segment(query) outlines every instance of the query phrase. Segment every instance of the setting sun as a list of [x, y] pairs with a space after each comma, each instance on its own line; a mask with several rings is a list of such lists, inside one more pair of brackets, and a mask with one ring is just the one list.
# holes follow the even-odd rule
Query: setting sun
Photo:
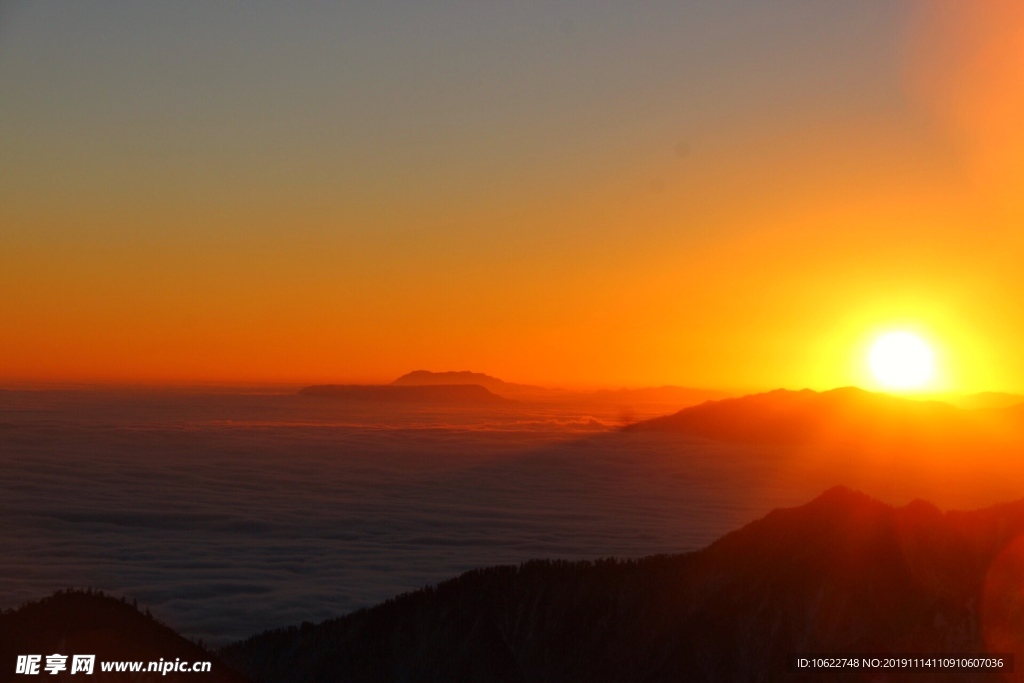
[[932, 380], [934, 373], [934, 355], [928, 344], [918, 336], [908, 332], [892, 332], [880, 336], [871, 347], [868, 360], [873, 375], [881, 384], [890, 389], [905, 390], [922, 388]]

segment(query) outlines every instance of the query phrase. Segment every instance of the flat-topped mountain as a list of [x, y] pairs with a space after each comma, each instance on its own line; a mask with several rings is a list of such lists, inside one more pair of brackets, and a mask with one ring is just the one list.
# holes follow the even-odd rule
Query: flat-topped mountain
[[514, 402], [509, 399], [495, 394], [482, 386], [474, 384], [441, 384], [437, 385], [316, 385], [304, 388], [299, 392], [300, 396], [323, 398], [355, 402], [462, 405], [468, 406], [479, 405], [506, 405]]
[[[264, 633], [226, 648], [222, 654], [257, 680], [282, 682], [319, 680], [372, 681], [805, 681], [815, 677], [789, 671], [786, 658], [789, 653], [957, 653], [1014, 652], [1022, 662], [1024, 597], [1020, 590], [1024, 557], [1024, 501], [973, 512], [943, 512], [922, 501], [896, 508], [839, 487], [802, 507], [775, 511], [698, 552], [625, 561], [570, 562], [544, 561], [472, 571], [452, 580], [334, 620]], [[907, 680], [950, 681], [1002, 681], [1000, 673], [930, 671]], [[842, 680], [878, 680], [876, 672], [860, 671]]]
[[[211, 683], [245, 683], [248, 679], [230, 669], [218, 655], [182, 637], [149, 615], [141, 613], [135, 606], [99, 593], [79, 591], [65, 591], [0, 614], [0, 681], [21, 681], [34, 679], [75, 680], [176, 681], [207, 681]], [[210, 662], [210, 672], [145, 672], [149, 662]], [[41, 655], [38, 676], [15, 673], [19, 655]], [[73, 655], [95, 655], [93, 674], [71, 673]], [[103, 662], [144, 662], [142, 672], [102, 672]], [[66, 670], [55, 675], [45, 670], [48, 655], [64, 654]]]
[[522, 397], [526, 396], [540, 398], [545, 397], [554, 392], [551, 390], [536, 386], [507, 382], [483, 373], [468, 371], [453, 371], [435, 372], [424, 370], [417, 370], [399, 377], [390, 384], [394, 386], [467, 385], [479, 385], [498, 395], [509, 397]]
[[824, 392], [780, 390], [738, 398], [709, 402], [686, 408], [674, 414], [640, 422], [624, 427], [626, 431], [652, 431], [673, 432], [728, 441], [787, 444], [807, 443], [820, 441], [853, 445], [879, 444], [917, 446], [925, 445], [948, 446], [984, 442], [996, 436], [995, 427], [1009, 427], [1009, 421], [997, 419], [997, 411], [976, 411], [962, 410], [942, 402], [913, 400], [847, 387]]

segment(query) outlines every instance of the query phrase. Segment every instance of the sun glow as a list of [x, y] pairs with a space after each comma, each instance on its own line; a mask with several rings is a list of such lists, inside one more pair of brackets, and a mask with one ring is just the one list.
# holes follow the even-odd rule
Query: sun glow
[[875, 378], [885, 387], [894, 390], [911, 390], [925, 388], [934, 377], [934, 355], [929, 345], [917, 335], [907, 332], [890, 332], [879, 337], [872, 346], [868, 358], [868, 363]]

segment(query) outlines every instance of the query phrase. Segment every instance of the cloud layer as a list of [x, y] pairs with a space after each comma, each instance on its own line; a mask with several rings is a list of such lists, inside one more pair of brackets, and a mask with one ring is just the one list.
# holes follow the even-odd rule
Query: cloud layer
[[0, 393], [0, 543], [0, 592], [8, 607], [67, 586], [89, 586], [136, 599], [183, 634], [221, 644], [268, 628], [337, 616], [476, 567], [544, 558], [576, 559], [668, 553], [697, 548], [778, 506], [801, 504], [837, 481], [835, 472], [799, 462], [779, 449], [727, 445], [660, 434], [624, 434], [607, 429], [599, 418], [571, 412], [448, 413], [362, 414], [321, 404], [298, 404], [290, 397], [109, 396]]

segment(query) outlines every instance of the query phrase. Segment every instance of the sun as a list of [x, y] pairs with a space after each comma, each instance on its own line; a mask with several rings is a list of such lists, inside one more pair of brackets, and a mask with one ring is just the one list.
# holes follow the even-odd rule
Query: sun
[[930, 347], [920, 336], [907, 332], [899, 331], [884, 334], [877, 338], [870, 350], [868, 362], [874, 376], [884, 387], [895, 390], [911, 390], [923, 388], [932, 380], [934, 373], [934, 355]]

